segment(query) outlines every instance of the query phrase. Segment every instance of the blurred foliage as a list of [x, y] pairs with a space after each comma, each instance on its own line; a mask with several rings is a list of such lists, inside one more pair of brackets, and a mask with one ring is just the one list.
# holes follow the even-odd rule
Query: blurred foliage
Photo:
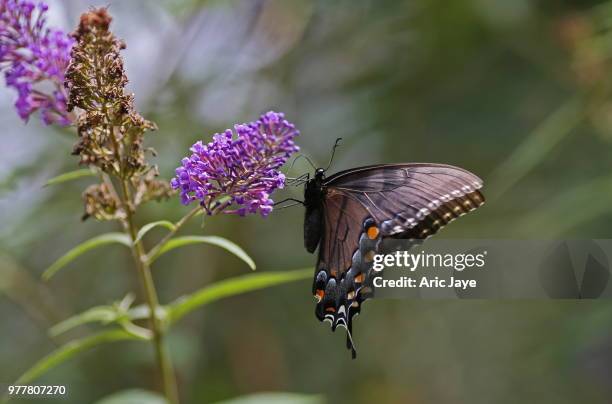
[[113, 394], [96, 402], [96, 404], [166, 404], [167, 402], [164, 397], [152, 392], [138, 389], [132, 389]]
[[225, 400], [217, 404], [285, 404], [283, 403], [292, 404], [322, 404], [326, 401], [319, 396], [311, 395], [304, 395], [288, 393], [258, 393], [234, 399]]
[[[161, 173], [168, 179], [192, 143], [269, 109], [283, 110], [301, 129], [300, 145], [320, 166], [327, 162], [335, 138], [344, 138], [331, 171], [377, 162], [412, 161], [444, 162], [465, 167], [483, 177], [488, 204], [445, 229], [439, 237], [500, 238], [607, 238], [612, 217], [612, 100], [611, 96], [612, 1], [559, 2], [516, 0], [419, 1], [227, 0], [174, 0], [156, 3], [142, 0], [112, 3], [116, 33], [127, 41], [126, 66], [140, 109], [161, 128], [151, 138]], [[324, 397], [330, 402], [441, 403], [607, 403], [612, 392], [612, 306], [606, 301], [370, 301], [354, 325], [359, 358], [352, 362], [344, 347], [344, 336], [332, 334], [314, 318], [310, 279], [218, 301], [184, 318], [168, 336], [185, 403], [215, 402], [258, 392], [289, 391]], [[136, 287], [129, 254], [114, 245], [79, 256], [79, 270], [40, 285], [39, 275], [68, 249], [114, 227], [79, 221], [82, 208], [79, 195], [88, 177], [45, 188], [47, 180], [78, 167], [70, 153], [74, 135], [53, 132], [33, 121], [24, 127], [12, 110], [13, 93], [1, 89], [2, 157], [0, 164], [0, 315], [3, 319], [0, 347], [0, 382], [12, 382], [30, 366], [65, 342], [46, 334], [49, 326], [99, 304], [116, 302]], [[281, 276], [288, 269], [314, 266], [315, 257], [302, 250], [302, 211], [297, 208], [274, 212], [269, 219], [222, 217], [190, 225], [185, 234], [224, 236], [240, 245], [262, 269], [255, 275]], [[137, 386], [153, 391], [156, 384], [152, 353], [146, 344], [119, 343], [98, 347], [46, 374], [39, 383], [71, 385], [70, 403], [94, 402], [116, 391]], [[245, 264], [217, 248], [203, 244], [159, 257], [154, 274], [163, 304], [180, 295], [197, 295], [214, 282], [245, 273]], [[173, 222], [187, 212], [177, 200], [146, 207], [137, 218], [140, 225], [163, 218]], [[73, 0], [56, 6], [53, 22], [71, 29], [81, 11], [98, 1]], [[164, 229], [153, 230], [144, 239], [149, 246], [164, 234]], [[275, 198], [300, 197], [302, 189], [286, 189]], [[291, 175], [313, 170], [301, 159]]]

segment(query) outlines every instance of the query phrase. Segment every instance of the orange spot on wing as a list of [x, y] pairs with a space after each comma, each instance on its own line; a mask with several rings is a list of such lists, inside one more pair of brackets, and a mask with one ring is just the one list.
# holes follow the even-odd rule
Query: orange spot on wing
[[377, 238], [379, 234], [379, 230], [376, 226], [372, 226], [367, 229], [367, 235], [369, 239], [373, 240]]
[[355, 275], [354, 281], [358, 283], [362, 283], [364, 279], [364, 277], [363, 273], [361, 273], [356, 276]]
[[328, 307], [324, 310], [327, 312], [335, 313], [336, 311], [337, 310], [333, 307]]
[[324, 290], [318, 289], [315, 293], [315, 297], [318, 303], [319, 302], [323, 299], [323, 298], [325, 294]]

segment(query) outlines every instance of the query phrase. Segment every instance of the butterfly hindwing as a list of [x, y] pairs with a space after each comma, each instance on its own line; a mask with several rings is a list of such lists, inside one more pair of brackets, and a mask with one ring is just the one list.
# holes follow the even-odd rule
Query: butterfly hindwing
[[367, 210], [358, 200], [342, 192], [330, 190], [327, 194], [323, 203], [323, 230], [319, 246], [319, 258], [317, 263], [313, 285], [313, 294], [317, 300], [316, 313], [318, 320], [330, 322], [333, 331], [339, 326], [347, 328], [347, 346], [355, 354], [352, 338], [352, 319], [360, 310], [361, 303], [372, 295], [371, 263], [380, 239], [380, 234]]

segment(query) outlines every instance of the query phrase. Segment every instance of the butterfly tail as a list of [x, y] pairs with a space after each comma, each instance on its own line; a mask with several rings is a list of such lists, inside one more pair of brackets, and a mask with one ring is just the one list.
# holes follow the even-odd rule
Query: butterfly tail
[[347, 334], [346, 343], [347, 349], [351, 349], [351, 353], [352, 359], [356, 359], [357, 354], [355, 346], [352, 339], [352, 316], [349, 315], [349, 317], [347, 327]]

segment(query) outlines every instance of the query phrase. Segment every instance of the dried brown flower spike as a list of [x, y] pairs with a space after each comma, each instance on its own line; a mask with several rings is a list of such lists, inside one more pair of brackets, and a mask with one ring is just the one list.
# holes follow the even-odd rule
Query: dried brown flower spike
[[[134, 95], [125, 93], [125, 87], [128, 82], [120, 52], [126, 45], [113, 35], [109, 28], [112, 19], [105, 8], [93, 10], [82, 15], [78, 29], [73, 33], [76, 43], [72, 50], [71, 60], [67, 70], [65, 86], [68, 91], [68, 111], [78, 109], [77, 128], [80, 139], [72, 154], [79, 155], [81, 164], [96, 167], [104, 173], [130, 185], [139, 197], [129, 200], [128, 207], [133, 210], [138, 203], [167, 196], [170, 191], [168, 184], [154, 179], [157, 170], [147, 164], [143, 144], [144, 132], [156, 129], [155, 124], [145, 119], [134, 109]], [[108, 212], [98, 212], [100, 206], [108, 206], [108, 200], [98, 202], [91, 192], [84, 195], [87, 216], [94, 216], [100, 219], [124, 216], [119, 214], [108, 215]]]
[[121, 211], [118, 205], [118, 199], [112, 192], [107, 184], [101, 183], [103, 184], [92, 184], [83, 192], [82, 196], [85, 203], [85, 212], [82, 218], [85, 220], [91, 216], [92, 216], [99, 220], [112, 220], [120, 218]]

